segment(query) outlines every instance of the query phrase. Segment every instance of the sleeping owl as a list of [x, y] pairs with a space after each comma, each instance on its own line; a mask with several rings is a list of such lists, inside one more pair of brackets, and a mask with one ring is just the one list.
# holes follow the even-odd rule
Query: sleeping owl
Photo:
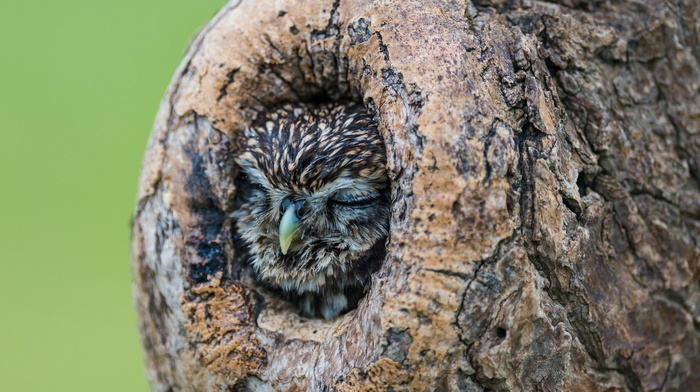
[[276, 110], [262, 114], [245, 130], [240, 154], [237, 159], [242, 175], [239, 184], [239, 204], [233, 215], [238, 233], [245, 244], [253, 266], [260, 280], [284, 293], [286, 297], [297, 304], [302, 315], [308, 317], [320, 315], [329, 320], [355, 306], [384, 257], [389, 223], [390, 193], [386, 169], [386, 156], [384, 143], [371, 117], [361, 105], [286, 105]]

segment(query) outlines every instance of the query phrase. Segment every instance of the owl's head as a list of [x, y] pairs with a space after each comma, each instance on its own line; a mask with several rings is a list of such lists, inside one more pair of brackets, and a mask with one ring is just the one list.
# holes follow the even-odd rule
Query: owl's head
[[386, 158], [384, 143], [372, 119], [361, 105], [316, 105], [294, 106], [288, 105], [260, 116], [246, 131], [243, 149], [237, 160], [244, 177], [239, 185], [242, 201], [235, 214], [239, 233], [250, 249], [253, 264], [263, 279], [288, 291], [321, 293], [327, 290], [340, 290], [349, 285], [364, 284], [372, 271], [356, 274], [357, 269], [373, 270], [377, 261], [372, 259], [383, 254], [389, 219], [389, 189], [385, 166]]

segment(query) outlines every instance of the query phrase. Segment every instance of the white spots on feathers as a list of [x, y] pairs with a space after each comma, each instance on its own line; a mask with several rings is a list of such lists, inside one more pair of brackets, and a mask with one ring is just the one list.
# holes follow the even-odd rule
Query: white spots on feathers
[[[389, 188], [386, 173], [386, 154], [382, 138], [371, 118], [360, 104], [334, 105], [286, 105], [269, 113], [263, 113], [245, 132], [244, 150], [236, 159], [254, 189], [233, 214], [238, 232], [250, 250], [251, 263], [261, 278], [270, 284], [298, 296], [300, 309], [305, 316], [313, 316], [317, 309], [324, 318], [333, 318], [348, 307], [345, 289], [362, 290], [382, 261], [389, 224]], [[305, 214], [299, 217], [302, 235], [291, 244], [287, 254], [281, 254], [278, 231], [284, 200], [303, 203]]]

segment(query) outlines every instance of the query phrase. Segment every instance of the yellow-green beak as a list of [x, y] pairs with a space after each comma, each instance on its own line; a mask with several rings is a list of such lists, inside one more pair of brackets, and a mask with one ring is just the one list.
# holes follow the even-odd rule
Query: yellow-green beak
[[296, 215], [296, 213], [294, 205], [290, 205], [283, 214], [279, 227], [279, 238], [281, 250], [284, 255], [286, 255], [291, 243], [299, 237], [300, 231], [300, 221]]

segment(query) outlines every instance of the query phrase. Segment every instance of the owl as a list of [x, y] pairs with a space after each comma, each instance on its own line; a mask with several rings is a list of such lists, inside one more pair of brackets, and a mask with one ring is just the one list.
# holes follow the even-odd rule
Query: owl
[[390, 192], [386, 169], [386, 154], [383, 140], [372, 119], [363, 106], [355, 104], [339, 105], [288, 105], [260, 115], [243, 134], [242, 149], [236, 160], [242, 174], [239, 183], [239, 202], [233, 216], [238, 234], [244, 243], [258, 278], [270, 286], [281, 290], [287, 299], [296, 302], [302, 315], [308, 317], [322, 316], [328, 320], [355, 306], [385, 256], [389, 224]]

